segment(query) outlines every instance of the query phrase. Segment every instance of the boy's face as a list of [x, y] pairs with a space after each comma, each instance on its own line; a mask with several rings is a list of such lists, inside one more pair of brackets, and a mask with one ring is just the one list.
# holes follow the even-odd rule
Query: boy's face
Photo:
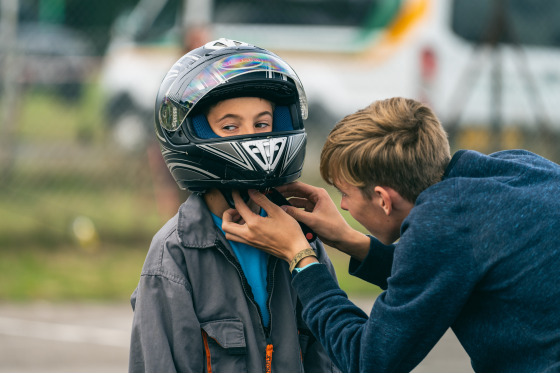
[[341, 209], [349, 212], [351, 216], [369, 231], [373, 235], [378, 239], [385, 244], [392, 244], [400, 235], [400, 227], [402, 220], [387, 216], [382, 206], [383, 202], [381, 197], [375, 194], [370, 198], [367, 198], [358, 187], [352, 185], [344, 181], [338, 181], [334, 184], [341, 194]]
[[226, 137], [238, 135], [246, 135], [258, 133], [271, 132], [273, 124], [273, 108], [272, 103], [265, 99], [252, 97], [240, 97], [221, 101], [211, 108], [207, 115], [207, 119], [214, 133], [221, 137]]

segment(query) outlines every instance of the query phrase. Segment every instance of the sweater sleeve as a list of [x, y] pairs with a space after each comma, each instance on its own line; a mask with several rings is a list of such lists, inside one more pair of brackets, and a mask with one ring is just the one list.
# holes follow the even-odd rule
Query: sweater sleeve
[[446, 226], [439, 218], [445, 220], [445, 212], [436, 212], [433, 207], [426, 212], [433, 216], [428, 219], [422, 215], [413, 217], [413, 225], [405, 224], [406, 233], [395, 247], [393, 271], [388, 280], [388, 288], [376, 300], [369, 317], [351, 302], [322, 266], [313, 266], [296, 275], [293, 280], [293, 284], [304, 306], [303, 316], [311, 330], [319, 339], [339, 368], [345, 372], [407, 372], [412, 370], [429, 352], [457, 317], [466, 301], [477, 279], [471, 253], [468, 249], [468, 241], [450, 221]]
[[385, 245], [371, 235], [370, 238], [370, 249], [365, 259], [361, 262], [353, 258], [351, 258], [349, 266], [349, 273], [365, 281], [378, 286], [383, 290], [387, 290], [387, 279], [391, 274], [391, 270], [393, 262], [394, 245]]
[[131, 299], [134, 311], [129, 362], [129, 372], [203, 372], [204, 368], [203, 361], [204, 354], [200, 326], [195, 315], [191, 297], [187, 285], [176, 279], [169, 278], [162, 274], [154, 273], [146, 273], [141, 276], [139, 284]]
[[[305, 372], [315, 372], [324, 373], [339, 372], [339, 370], [335, 365], [320, 342], [311, 332], [309, 328], [303, 320], [301, 302], [298, 300], [297, 313], [298, 325], [302, 358]], [[321, 241], [317, 240], [312, 244], [317, 254], [319, 262], [326, 268], [332, 280], [337, 284], [336, 275], [334, 268]], [[320, 265], [315, 263], [315, 267]]]

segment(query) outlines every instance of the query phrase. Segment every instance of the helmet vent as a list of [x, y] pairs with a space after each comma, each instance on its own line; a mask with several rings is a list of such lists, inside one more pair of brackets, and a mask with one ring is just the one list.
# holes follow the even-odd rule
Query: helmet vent
[[238, 41], [224, 38], [220, 38], [220, 39], [210, 42], [205, 45], [205, 48], [215, 50], [226, 48], [241, 46], [248, 46], [248, 44], [243, 42]]
[[279, 161], [282, 157], [286, 145], [287, 139], [286, 137], [282, 137], [278, 138], [274, 138], [242, 142], [242, 145], [250, 157], [265, 171], [269, 172], [274, 170], [278, 164]]

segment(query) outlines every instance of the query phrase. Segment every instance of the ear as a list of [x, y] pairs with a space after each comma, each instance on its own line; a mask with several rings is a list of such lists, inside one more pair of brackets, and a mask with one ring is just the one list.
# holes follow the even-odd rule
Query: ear
[[388, 216], [392, 213], [393, 207], [393, 202], [391, 194], [388, 188], [382, 187], [377, 185], [374, 189], [375, 195], [378, 199], [377, 203], [384, 211], [387, 216]]

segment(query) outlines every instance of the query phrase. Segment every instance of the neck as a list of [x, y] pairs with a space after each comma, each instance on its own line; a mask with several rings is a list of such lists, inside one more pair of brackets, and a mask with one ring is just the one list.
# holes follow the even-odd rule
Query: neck
[[210, 211], [215, 215], [222, 218], [224, 212], [230, 207], [221, 193], [218, 189], [211, 189], [202, 196], [207, 205]]

